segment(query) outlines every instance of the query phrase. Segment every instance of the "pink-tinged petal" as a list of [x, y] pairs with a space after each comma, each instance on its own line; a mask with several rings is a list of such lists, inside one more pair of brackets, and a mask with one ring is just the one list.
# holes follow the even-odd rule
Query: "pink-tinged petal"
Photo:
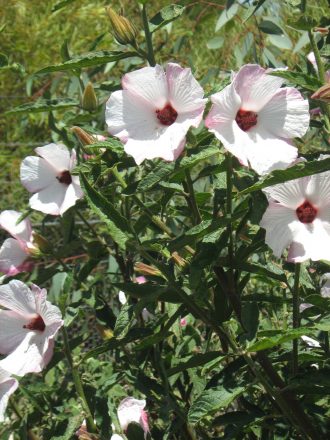
[[131, 397], [127, 397], [121, 401], [118, 407], [117, 412], [119, 422], [122, 430], [125, 431], [130, 423], [134, 422], [140, 424], [143, 429], [145, 433], [149, 432], [147, 412], [143, 411], [146, 405], [146, 400], [139, 400]]
[[168, 93], [165, 73], [163, 69], [159, 64], [154, 67], [146, 67], [123, 75], [122, 84], [123, 89], [128, 91], [146, 102], [155, 109], [164, 107], [168, 101]]
[[274, 202], [270, 202], [270, 203], [260, 222], [260, 226], [266, 230], [266, 235], [265, 242], [272, 250], [276, 257], [280, 257], [285, 248], [292, 242], [294, 236], [294, 232], [299, 222], [296, 216], [295, 211]]
[[[47, 299], [47, 293], [46, 289], [40, 289], [37, 285], [31, 284], [31, 290], [35, 297], [36, 311], [43, 319], [47, 327], [57, 323], [61, 325], [63, 324], [62, 317], [60, 310], [57, 306], [51, 304]], [[51, 330], [50, 334], [53, 335], [57, 332], [56, 328]]]
[[[249, 137], [246, 132], [242, 131], [234, 120], [229, 121], [225, 123], [223, 122], [215, 127], [208, 130], [213, 133], [222, 142], [224, 147], [232, 154], [237, 157], [241, 164], [247, 166], [249, 165], [248, 157], [248, 153], [253, 147], [253, 143]], [[210, 128], [210, 119], [208, 122]]]
[[5, 358], [0, 362], [0, 366], [12, 374], [19, 376], [23, 376], [28, 373], [37, 373], [41, 372], [45, 365], [43, 356], [48, 347], [48, 342], [41, 334], [37, 334], [37, 332], [29, 331], [26, 335], [22, 342]]
[[168, 63], [166, 69], [166, 78], [168, 86], [169, 96], [169, 100], [173, 108], [179, 113], [199, 109], [203, 111], [207, 100], [203, 99], [204, 91], [192, 74], [191, 69], [187, 68], [183, 68], [177, 64], [173, 63]]
[[206, 127], [211, 129], [215, 129], [221, 132], [221, 127], [222, 125], [235, 120], [236, 115], [241, 106], [241, 99], [237, 92], [232, 84], [230, 84], [221, 91], [211, 96], [211, 100], [213, 104], [209, 113], [206, 118], [205, 123]]
[[305, 254], [296, 256], [293, 261], [296, 262], [300, 262], [310, 259], [314, 261], [323, 260], [330, 260], [330, 230], [327, 229], [325, 224], [318, 217], [310, 224], [305, 224], [299, 223], [304, 227], [300, 227], [294, 234], [294, 241], [301, 244], [305, 250]]
[[[71, 171], [77, 164], [77, 155], [75, 149], [72, 149], [71, 151], [70, 162], [68, 170]], [[77, 175], [76, 177], [78, 177]]]
[[309, 61], [313, 66], [316, 71], [318, 71], [318, 67], [316, 61], [315, 55], [314, 52], [309, 52], [309, 55], [308, 53], [307, 58]]
[[0, 286], [0, 305], [13, 311], [23, 316], [36, 314], [36, 309], [35, 296], [31, 290], [22, 282], [18, 280], [12, 280], [7, 284]]
[[10, 395], [14, 393], [18, 386], [18, 381], [10, 376], [10, 374], [0, 368], [0, 423], [2, 423], [5, 419], [5, 413]]
[[140, 141], [145, 141], [157, 138], [158, 131], [162, 129], [156, 116], [155, 109], [145, 104], [140, 98], [135, 96], [124, 90], [112, 93], [106, 105], [106, 122], [110, 133], [125, 142], [127, 138], [133, 138]]
[[306, 197], [306, 188], [309, 181], [310, 177], [305, 178], [297, 179], [286, 182], [266, 188], [263, 191], [270, 197], [274, 200], [280, 203], [284, 206], [293, 210], [294, 210], [303, 203]]
[[70, 184], [67, 188], [63, 202], [60, 208], [60, 214], [63, 215], [65, 211], [66, 211], [71, 207], [75, 205], [76, 201], [80, 199], [83, 195], [83, 193], [80, 187], [74, 184]]
[[60, 215], [61, 209], [66, 193], [67, 185], [61, 183], [55, 179], [54, 183], [33, 195], [29, 200], [31, 208], [42, 212], [46, 214], [56, 215]]
[[27, 252], [23, 249], [18, 240], [11, 238], [5, 240], [0, 249], [0, 272], [2, 272], [9, 276], [13, 276], [23, 271], [28, 267], [24, 264], [28, 256]]
[[311, 177], [307, 186], [306, 191], [306, 198], [315, 206], [320, 209], [320, 214], [322, 213], [324, 214], [323, 218], [330, 220], [329, 216], [330, 194], [330, 172], [323, 172], [325, 173], [316, 174]]
[[309, 126], [310, 115], [309, 114], [309, 105], [308, 100], [305, 100], [297, 89], [290, 87], [286, 87], [280, 89], [274, 94], [269, 102], [262, 108], [258, 114], [258, 123], [275, 136], [285, 138], [301, 137], [305, 134]]
[[31, 237], [32, 231], [30, 220], [26, 218], [17, 224], [18, 219], [21, 217], [22, 213], [16, 211], [10, 210], [5, 210], [0, 215], [0, 227], [4, 229], [8, 232], [14, 237], [24, 242], [28, 242], [31, 241]]
[[135, 282], [139, 284], [143, 284], [147, 282], [147, 279], [143, 276], [139, 276], [135, 278]]
[[257, 65], [249, 64], [242, 67], [241, 68], [234, 78], [233, 84], [237, 92], [240, 96], [242, 100], [242, 109], [250, 111], [259, 112], [272, 98], [273, 96], [281, 86], [283, 82], [283, 79], [268, 74], [271, 70], [266, 70]]
[[35, 156], [28, 156], [22, 161], [20, 171], [20, 179], [23, 186], [30, 192], [36, 192], [41, 190], [47, 187], [52, 184], [56, 178], [57, 172], [51, 165], [42, 158]]
[[21, 344], [26, 335], [28, 330], [24, 328], [24, 325], [28, 324], [29, 320], [25, 317], [13, 311], [7, 310], [0, 310], [0, 318], [1, 322], [0, 331], [0, 354], [6, 355], [12, 352], [17, 346]]
[[299, 150], [286, 140], [275, 137], [270, 133], [265, 130], [260, 129], [257, 133], [252, 130], [246, 133], [252, 142], [250, 144], [246, 149], [245, 153], [252, 168], [260, 175], [266, 174], [276, 169], [285, 169], [295, 161]]
[[55, 170], [59, 172], [70, 169], [70, 153], [67, 147], [62, 144], [58, 144], [52, 143], [46, 145], [42, 147], [38, 147], [34, 150], [38, 155], [46, 160]]

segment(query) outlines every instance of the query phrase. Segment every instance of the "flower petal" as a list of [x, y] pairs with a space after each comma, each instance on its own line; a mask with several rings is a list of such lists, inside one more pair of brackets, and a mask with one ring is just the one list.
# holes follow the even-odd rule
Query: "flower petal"
[[28, 324], [29, 320], [25, 317], [13, 311], [7, 310], [0, 310], [0, 319], [1, 323], [0, 328], [0, 353], [6, 355], [10, 353], [22, 342], [28, 331], [22, 327], [27, 324]]
[[5, 240], [0, 249], [0, 271], [4, 273], [9, 276], [13, 276], [20, 272], [24, 271], [28, 266], [23, 265], [25, 261], [28, 257], [27, 252], [23, 250], [18, 240], [11, 238]]
[[264, 69], [258, 65], [250, 64], [242, 66], [238, 73], [234, 76], [233, 84], [237, 92], [240, 96], [242, 100], [242, 108], [245, 110], [259, 112], [263, 106], [267, 104], [283, 83], [283, 79], [268, 74], [269, 70]]
[[144, 409], [146, 405], [146, 400], [139, 400], [131, 397], [127, 397], [121, 401], [118, 407], [117, 412], [119, 422], [121, 427], [124, 432], [130, 423], [134, 422], [140, 424], [146, 433], [149, 431], [147, 417], [147, 415]]
[[306, 196], [310, 202], [320, 209], [320, 211], [325, 213], [329, 211], [328, 206], [329, 208], [330, 202], [330, 172], [326, 172], [318, 174], [312, 175], [307, 186], [306, 191]]
[[16, 312], [24, 317], [27, 314], [36, 314], [36, 309], [35, 296], [33, 292], [22, 282], [18, 280], [12, 280], [7, 284], [0, 286], [0, 304], [1, 306]]
[[168, 86], [169, 96], [169, 100], [174, 109], [179, 113], [199, 109], [204, 109], [207, 100], [203, 99], [204, 91], [192, 74], [191, 69], [187, 68], [183, 68], [177, 64], [173, 63], [168, 63], [166, 69], [166, 78]]
[[156, 117], [155, 109], [145, 104], [140, 98], [135, 96], [127, 91], [123, 90], [112, 93], [106, 105], [106, 122], [108, 126], [108, 131], [113, 135], [119, 137], [124, 143], [130, 137], [140, 141], [145, 141], [156, 138], [158, 131], [163, 129], [160, 125]]
[[29, 200], [31, 208], [42, 212], [46, 214], [59, 215], [61, 211], [61, 207], [63, 203], [65, 197], [67, 185], [61, 183], [55, 179], [54, 183], [40, 191], [34, 194]]
[[35, 156], [28, 156], [22, 161], [20, 171], [20, 179], [23, 186], [30, 192], [36, 192], [41, 190], [48, 186], [56, 179], [57, 171], [47, 162], [42, 158]]
[[18, 381], [15, 379], [9, 376], [9, 373], [0, 371], [0, 422], [2, 423], [5, 419], [5, 413], [10, 395], [14, 393], [18, 386]]
[[211, 100], [213, 104], [209, 113], [206, 118], [205, 123], [206, 127], [211, 128], [219, 128], [219, 131], [221, 125], [229, 122], [235, 120], [237, 113], [241, 106], [241, 99], [236, 91], [234, 86], [230, 84], [221, 91], [211, 96]]
[[52, 143], [46, 145], [42, 147], [38, 147], [34, 150], [38, 155], [46, 160], [48, 164], [49, 164], [58, 172], [70, 169], [70, 153], [68, 149], [65, 145], [61, 144]]
[[271, 201], [259, 225], [266, 230], [266, 236], [265, 241], [268, 246], [272, 249], [275, 256], [280, 257], [283, 251], [293, 240], [293, 236], [296, 223], [299, 223], [295, 214], [295, 211], [272, 201]]
[[44, 322], [45, 322], [46, 326], [50, 326], [51, 324], [58, 323], [63, 323], [61, 314], [60, 309], [56, 306], [47, 301], [47, 293], [46, 289], [41, 289], [37, 285], [31, 284], [31, 290], [35, 296], [36, 312], [42, 317]]
[[20, 222], [21, 223], [16, 224], [19, 218], [21, 217], [22, 213], [12, 210], [5, 210], [0, 215], [0, 226], [8, 232], [15, 238], [22, 240], [20, 241], [28, 242], [31, 240], [31, 236], [32, 230], [30, 220], [26, 218]]
[[63, 215], [65, 211], [66, 211], [71, 207], [75, 205], [76, 201], [80, 199], [83, 195], [82, 191], [80, 187], [74, 184], [70, 184], [67, 188], [63, 202], [60, 208], [60, 214]]
[[164, 71], [160, 65], [156, 65], [155, 67], [147, 67], [125, 74], [122, 79], [122, 86], [124, 90], [127, 90], [131, 93], [147, 102], [153, 109], [162, 109], [168, 101], [168, 93], [166, 79]]
[[266, 194], [274, 200], [280, 203], [285, 207], [290, 208], [294, 210], [303, 203], [306, 198], [306, 188], [310, 177], [306, 177], [289, 181], [276, 185], [271, 186], [263, 190]]
[[274, 94], [269, 102], [262, 108], [258, 114], [258, 123], [275, 136], [286, 138], [300, 137], [305, 134], [309, 126], [309, 120], [310, 120], [308, 100], [305, 100], [297, 89], [290, 87], [280, 89]]
[[330, 232], [320, 218], [316, 218], [311, 224], [304, 224], [300, 223], [301, 226], [294, 232], [294, 242], [300, 244], [304, 249], [304, 253], [301, 252], [301, 247], [299, 254], [294, 254], [291, 261], [298, 262], [303, 262], [310, 258], [314, 261], [325, 259], [326, 260], [330, 260]]

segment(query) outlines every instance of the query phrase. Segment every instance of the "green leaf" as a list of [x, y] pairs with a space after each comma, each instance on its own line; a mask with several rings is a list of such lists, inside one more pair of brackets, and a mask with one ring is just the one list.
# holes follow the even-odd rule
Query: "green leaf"
[[271, 75], [280, 77], [286, 80], [290, 83], [296, 86], [299, 86], [307, 90], [311, 91], [315, 91], [322, 86], [322, 84], [317, 77], [311, 75], [306, 73], [299, 72], [279, 71], [280, 70], [271, 72]]
[[55, 65], [48, 66], [40, 70], [35, 73], [36, 75], [60, 71], [64, 71], [78, 69], [105, 64], [109, 62], [114, 62], [123, 59], [136, 56], [135, 52], [109, 51], [98, 51], [96, 52], [91, 52], [76, 56], [69, 60]]
[[220, 359], [224, 356], [219, 352], [215, 351], [211, 351], [206, 353], [199, 353], [195, 354], [185, 361], [181, 362], [174, 366], [170, 368], [167, 372], [167, 376], [169, 377], [182, 371], [184, 371], [190, 368], [195, 368], [206, 364], [216, 359]]
[[50, 99], [48, 100], [40, 99], [34, 102], [28, 103], [23, 104], [8, 111], [6, 114], [13, 114], [32, 113], [47, 112], [60, 110], [73, 107], [79, 107], [79, 101], [73, 99], [67, 98], [63, 99]]
[[223, 45], [225, 40], [223, 36], [219, 36], [211, 39], [207, 42], [207, 48], [211, 50], [213, 50], [221, 48]]
[[289, 50], [292, 49], [292, 43], [289, 37], [285, 34], [281, 35], [269, 35], [268, 38], [269, 42], [273, 45], [281, 49]]
[[258, 0], [257, 4], [255, 6], [254, 4], [249, 8], [245, 17], [244, 22], [245, 22], [254, 15], [259, 8], [264, 4], [266, 0]]
[[8, 58], [4, 53], [0, 53], [0, 68], [8, 65]]
[[203, 160], [220, 153], [220, 149], [217, 147], [209, 147], [204, 149], [200, 152], [184, 158], [175, 162], [167, 163], [162, 162], [158, 164], [152, 172], [149, 172], [147, 176], [139, 182], [136, 190], [139, 192], [144, 192], [150, 190], [158, 184], [161, 180], [166, 179], [186, 169], [189, 169], [193, 167]]
[[67, 418], [68, 422], [67, 427], [64, 434], [60, 436], [54, 436], [53, 435], [52, 440], [68, 440], [72, 439], [74, 435], [77, 430], [81, 425], [83, 421], [83, 415], [79, 415], [77, 416]]
[[221, 409], [225, 409], [240, 395], [244, 392], [245, 388], [243, 387], [239, 387], [232, 389], [227, 389], [223, 387], [219, 389], [213, 389], [213, 388], [205, 390], [202, 393], [194, 402], [190, 408], [188, 414], [188, 419], [189, 423], [196, 424], [202, 420], [205, 416], [211, 416], [219, 410]]
[[52, 7], [51, 12], [54, 12], [61, 9], [70, 4], [76, 1], [77, 0], [62, 0], [58, 2]]
[[221, 14], [216, 24], [215, 31], [216, 32], [219, 30], [235, 16], [238, 11], [239, 5], [236, 3], [234, 3], [229, 9], [225, 9]]
[[124, 337], [127, 333], [130, 327], [130, 325], [132, 325], [134, 313], [134, 305], [131, 305], [127, 303], [121, 307], [120, 313], [117, 318], [116, 323], [114, 330], [114, 334], [117, 339], [120, 339]]
[[118, 244], [120, 248], [125, 249], [126, 242], [128, 241], [131, 231], [129, 223], [117, 210], [114, 205], [101, 194], [92, 187], [83, 173], [80, 173], [80, 181], [88, 203], [91, 208], [106, 224], [109, 230], [109, 232], [114, 241]]
[[299, 338], [304, 335], [308, 335], [313, 333], [313, 329], [305, 327], [301, 327], [296, 329], [292, 329], [286, 332], [281, 332], [274, 336], [264, 337], [263, 335], [260, 339], [253, 343], [247, 348], [248, 352], [254, 352], [263, 350], [268, 349], [273, 347], [293, 340]]
[[181, 16], [185, 9], [185, 7], [177, 4], [170, 4], [162, 9], [153, 17], [149, 20], [149, 24], [150, 32], [154, 32], [156, 31], [167, 24], [175, 20], [179, 17]]
[[289, 26], [297, 30], [307, 31], [312, 29], [313, 28], [318, 24], [317, 20], [313, 19], [311, 16], [303, 15], [297, 20], [291, 20], [289, 19], [287, 23], [288, 25]]
[[263, 20], [259, 25], [259, 29], [263, 32], [267, 34], [280, 35], [284, 34], [283, 33], [283, 30], [276, 24], [273, 21], [269, 20]]
[[255, 184], [247, 188], [238, 194], [243, 195], [249, 193], [274, 185], [306, 176], [308, 176], [330, 170], [330, 157], [322, 160], [316, 160], [308, 162], [301, 162], [285, 170], [275, 170]]
[[142, 428], [138, 423], [132, 422], [127, 426], [126, 436], [128, 440], [143, 440], [145, 439], [144, 432]]

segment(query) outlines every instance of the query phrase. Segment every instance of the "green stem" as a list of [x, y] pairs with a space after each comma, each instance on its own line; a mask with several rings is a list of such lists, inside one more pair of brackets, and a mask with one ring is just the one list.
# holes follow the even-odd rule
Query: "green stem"
[[[293, 315], [292, 314], [293, 329], [297, 329], [300, 325], [299, 306], [299, 288], [300, 272], [301, 266], [299, 262], [295, 266], [294, 285], [292, 297], [292, 301]], [[293, 339], [292, 366], [292, 372], [295, 376], [298, 372], [298, 339]]]
[[74, 364], [69, 343], [67, 332], [65, 327], [63, 325], [62, 330], [64, 344], [64, 348], [67, 359], [71, 370], [74, 383], [78, 395], [81, 399], [82, 405], [85, 412], [87, 427], [88, 432], [92, 433], [96, 433], [97, 429], [88, 403], [79, 374], [78, 367]]
[[[326, 83], [326, 74], [325, 70], [317, 44], [313, 33], [310, 29], [308, 33], [309, 38], [312, 49], [315, 56], [315, 59], [318, 70], [318, 77], [322, 84]], [[330, 106], [326, 103], [320, 103], [320, 104], [324, 117], [324, 119], [327, 131], [330, 132]]]
[[185, 170], [186, 182], [185, 187], [185, 191], [189, 193], [188, 197], [189, 203], [193, 212], [195, 223], [196, 225], [200, 223], [202, 220], [196, 200], [193, 184], [189, 170]]
[[143, 4], [142, 11], [142, 16], [143, 24], [145, 35], [147, 47], [147, 53], [149, 65], [153, 67], [156, 64], [155, 59], [152, 41], [152, 35], [149, 28], [149, 24], [146, 10], [146, 6], [147, 5]]

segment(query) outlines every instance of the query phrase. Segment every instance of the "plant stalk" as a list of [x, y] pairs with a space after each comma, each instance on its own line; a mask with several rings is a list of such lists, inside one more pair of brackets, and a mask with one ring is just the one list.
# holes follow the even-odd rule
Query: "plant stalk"
[[[299, 262], [295, 266], [294, 284], [292, 296], [292, 307], [293, 311], [292, 318], [293, 329], [297, 329], [300, 325], [299, 306], [299, 292], [300, 274], [301, 266]], [[293, 339], [292, 366], [292, 372], [295, 376], [298, 372], [298, 339]]]
[[142, 9], [142, 18], [145, 35], [146, 42], [147, 46], [147, 53], [148, 61], [151, 67], [153, 67], [156, 65], [153, 47], [152, 40], [152, 35], [149, 28], [149, 24], [146, 10], [146, 6], [147, 5], [143, 4]]

